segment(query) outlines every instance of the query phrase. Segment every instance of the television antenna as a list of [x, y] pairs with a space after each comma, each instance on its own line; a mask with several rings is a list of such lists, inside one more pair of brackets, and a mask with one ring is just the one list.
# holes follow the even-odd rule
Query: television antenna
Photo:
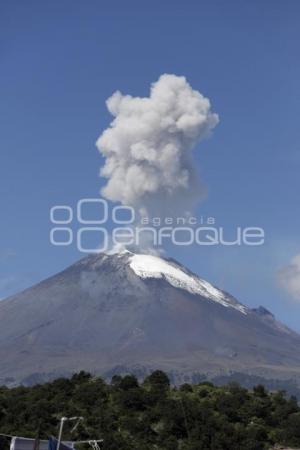
[[77, 421], [72, 429], [72, 432], [76, 429], [80, 422], [81, 421], [85, 420], [84, 419], [83, 417], [79, 417], [75, 416], [76, 417], [62, 417], [60, 421], [59, 433], [58, 437], [56, 450], [59, 450], [62, 438], [63, 428], [64, 428], [64, 424], [69, 421]]

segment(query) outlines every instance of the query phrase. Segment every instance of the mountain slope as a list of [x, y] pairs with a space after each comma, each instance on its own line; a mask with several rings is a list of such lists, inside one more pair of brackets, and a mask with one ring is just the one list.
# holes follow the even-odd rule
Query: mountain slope
[[254, 310], [245, 307], [232, 297], [201, 279], [173, 260], [126, 252], [112, 255], [102, 254], [86, 257], [60, 273], [19, 294], [0, 302], [0, 381], [7, 383], [28, 382], [51, 378], [83, 369], [100, 373], [112, 373], [116, 367], [140, 368], [147, 370], [158, 368], [177, 374], [178, 380], [183, 376], [190, 377], [195, 373], [204, 373], [210, 376], [225, 374], [235, 371], [281, 379], [293, 378], [300, 379], [300, 336], [275, 320], [274, 316], [262, 307]]

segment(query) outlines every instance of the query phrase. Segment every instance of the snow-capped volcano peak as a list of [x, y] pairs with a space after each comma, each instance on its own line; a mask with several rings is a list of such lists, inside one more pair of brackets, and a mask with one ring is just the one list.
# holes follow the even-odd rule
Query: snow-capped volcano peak
[[181, 266], [172, 261], [166, 260], [157, 256], [146, 254], [130, 254], [129, 259], [129, 263], [130, 267], [139, 277], [144, 279], [149, 278], [163, 278], [173, 286], [177, 288], [183, 289], [193, 294], [196, 294], [221, 304], [226, 307], [230, 307], [236, 309], [244, 314], [247, 314], [247, 308], [236, 301], [233, 298], [204, 280], [187, 271]]
[[[127, 373], [136, 370], [144, 372], [159, 369], [175, 374], [177, 381], [203, 373], [213, 376], [236, 372], [260, 375], [266, 373], [272, 379], [285, 375], [289, 380], [296, 376], [300, 381], [300, 337], [282, 325], [265, 309], [252, 310], [245, 307], [232, 297], [203, 280], [176, 261], [165, 257], [139, 253], [133, 250], [89, 255], [59, 273], [12, 297], [0, 302], [0, 383], [14, 382], [24, 384], [74, 373], [78, 368], [107, 376], [123, 371]], [[24, 357], [20, 363], [20, 355]]]

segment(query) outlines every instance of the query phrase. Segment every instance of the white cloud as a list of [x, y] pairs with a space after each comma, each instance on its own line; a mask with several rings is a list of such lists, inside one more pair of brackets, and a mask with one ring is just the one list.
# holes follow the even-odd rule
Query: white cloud
[[300, 253], [294, 257], [289, 265], [282, 269], [279, 273], [279, 281], [281, 285], [291, 296], [295, 300], [300, 302]]
[[201, 197], [204, 191], [196, 173], [192, 150], [195, 145], [210, 133], [219, 121], [217, 114], [212, 113], [210, 101], [190, 86], [184, 77], [164, 74], [151, 87], [150, 96], [143, 98], [124, 95], [117, 90], [107, 101], [107, 108], [114, 118], [109, 128], [104, 131], [97, 141], [97, 147], [106, 160], [100, 174], [109, 180], [100, 193], [107, 199], [143, 210], [152, 215], [164, 214], [173, 216], [179, 212], [186, 213]]

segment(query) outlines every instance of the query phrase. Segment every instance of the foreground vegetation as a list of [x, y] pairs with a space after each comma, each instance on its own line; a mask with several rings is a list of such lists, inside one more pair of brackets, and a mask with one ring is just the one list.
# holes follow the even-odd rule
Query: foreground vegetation
[[[140, 385], [134, 376], [114, 376], [110, 384], [106, 384], [103, 380], [82, 372], [69, 379], [59, 379], [50, 383], [30, 387], [0, 388], [0, 433], [29, 437], [57, 435], [59, 418], [63, 416], [83, 416], [86, 420], [71, 434], [69, 426], [65, 428], [64, 439], [75, 439], [104, 438], [103, 448], [107, 450], [146, 450], [155, 449], [174, 450], [178, 449], [187, 450], [253, 450], [268, 449], [277, 442], [294, 446], [300, 446], [300, 409], [294, 397], [286, 398], [284, 392], [268, 392], [260, 384], [250, 392], [236, 384], [218, 387], [206, 382], [194, 385], [185, 384], [178, 388], [171, 387], [167, 377], [162, 371], [155, 371]], [[0, 441], [0, 450], [9, 449], [8, 441], [3, 438]]]

